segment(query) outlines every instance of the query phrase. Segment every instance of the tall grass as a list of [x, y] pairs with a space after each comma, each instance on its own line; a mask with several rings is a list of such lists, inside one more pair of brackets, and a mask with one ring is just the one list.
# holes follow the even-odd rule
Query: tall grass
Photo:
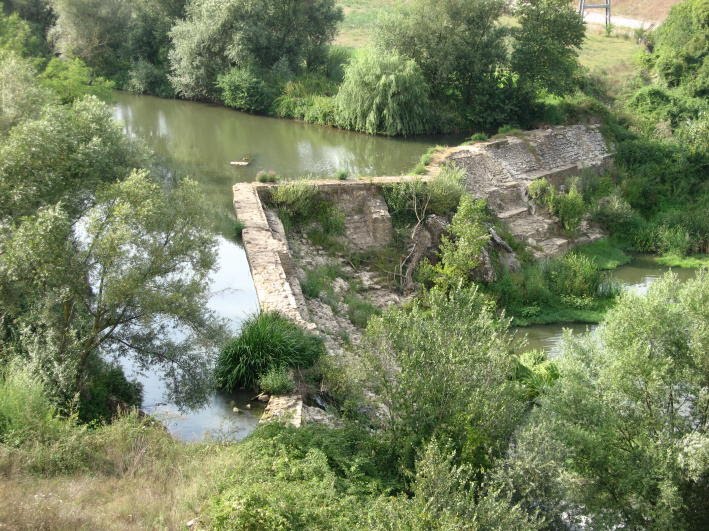
[[245, 323], [239, 336], [227, 344], [221, 351], [215, 372], [217, 384], [223, 390], [232, 392], [241, 388], [257, 389], [258, 379], [274, 367], [289, 367], [306, 368], [311, 366], [324, 352], [323, 342], [320, 338], [304, 330], [281, 314], [274, 312], [266, 312], [254, 316]]

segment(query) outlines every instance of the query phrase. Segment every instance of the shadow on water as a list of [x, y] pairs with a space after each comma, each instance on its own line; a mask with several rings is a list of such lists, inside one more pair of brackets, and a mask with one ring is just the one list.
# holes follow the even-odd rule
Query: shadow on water
[[[218, 236], [218, 264], [212, 275], [210, 307], [220, 317], [227, 320], [233, 333], [237, 332], [244, 319], [258, 310], [258, 303], [244, 251], [234, 239], [231, 188], [234, 183], [253, 181], [259, 171], [272, 171], [289, 178], [305, 176], [326, 177], [345, 169], [351, 176], [370, 175], [399, 175], [413, 167], [429, 146], [436, 144], [459, 144], [462, 138], [418, 138], [407, 140], [376, 137], [284, 120], [245, 114], [215, 106], [117, 92], [115, 96], [114, 117], [123, 124], [125, 134], [140, 138], [154, 151], [169, 183], [177, 176], [187, 175], [198, 181], [208, 200]], [[227, 396], [212, 394], [204, 406], [193, 409], [181, 408], [170, 398], [161, 368], [141, 372], [135, 365], [125, 360], [122, 365], [128, 377], [140, 381], [144, 387], [143, 409], [161, 419], [172, 434], [181, 439], [191, 441], [211, 437], [233, 439], [243, 438], [255, 428], [262, 411], [246, 408], [250, 395]], [[246, 157], [251, 161], [247, 167], [235, 167], [228, 163]]]

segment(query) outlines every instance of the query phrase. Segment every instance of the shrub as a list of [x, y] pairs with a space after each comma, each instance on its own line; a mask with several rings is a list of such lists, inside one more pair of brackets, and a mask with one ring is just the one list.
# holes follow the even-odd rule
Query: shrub
[[528, 193], [530, 198], [535, 201], [541, 204], [546, 204], [547, 197], [552, 193], [552, 186], [545, 178], [541, 178], [533, 181], [528, 185]]
[[427, 183], [428, 193], [430, 198], [429, 205], [429, 210], [433, 213], [441, 215], [446, 215], [454, 212], [457, 208], [465, 191], [464, 184], [465, 172], [463, 169], [451, 164], [445, 164], [441, 169], [440, 173]]
[[245, 322], [239, 336], [227, 344], [220, 353], [215, 371], [216, 382], [220, 389], [231, 392], [241, 388], [255, 388], [259, 377], [274, 367], [291, 367], [306, 368], [312, 365], [324, 352], [323, 342], [320, 338], [304, 330], [285, 317], [275, 312], [265, 312], [251, 318]]
[[272, 367], [265, 373], [259, 377], [258, 382], [259, 388], [265, 393], [273, 395], [283, 395], [292, 392], [295, 387], [295, 384], [292, 379], [287, 368], [283, 367]]
[[358, 54], [346, 68], [344, 80], [338, 92], [336, 99], [338, 124], [345, 128], [372, 134], [397, 135], [412, 135], [428, 132], [430, 116], [429, 89], [419, 67], [414, 61], [395, 54], [367, 50]]
[[27, 370], [11, 365], [5, 369], [0, 381], [0, 442], [8, 446], [17, 447], [27, 444], [41, 443], [55, 440], [61, 436], [64, 430], [64, 425], [58, 417], [56, 409], [46, 396], [41, 383]]
[[558, 259], [548, 261], [544, 270], [544, 276], [552, 292], [557, 296], [564, 295], [578, 297], [595, 297], [598, 293], [602, 278], [599, 269], [594, 260], [586, 256], [571, 251]]
[[583, 217], [586, 211], [586, 206], [583, 197], [575, 184], [570, 187], [568, 193], [554, 194], [554, 211], [565, 230], [571, 233], [575, 232], [578, 228]]
[[260, 113], [265, 112], [271, 107], [274, 98], [271, 90], [265, 81], [249, 68], [235, 68], [218, 77], [217, 85], [221, 91], [221, 95], [225, 105], [243, 111]]
[[335, 173], [334, 177], [339, 180], [347, 180], [349, 177], [349, 173], [348, 171], [343, 169], [344, 170], [339, 170]]
[[469, 139], [470, 142], [486, 141], [489, 138], [487, 134], [483, 133], [474, 133]]
[[278, 209], [280, 214], [285, 214], [289, 220], [295, 223], [299, 223], [307, 221], [313, 218], [316, 212], [316, 206], [320, 201], [318, 189], [314, 185], [304, 182], [296, 181], [283, 184], [275, 188], [271, 192], [271, 200]]
[[644, 221], [640, 216], [620, 194], [613, 194], [613, 195], [601, 198], [595, 206], [591, 218], [603, 228], [613, 234], [618, 234], [624, 237], [636, 231]]

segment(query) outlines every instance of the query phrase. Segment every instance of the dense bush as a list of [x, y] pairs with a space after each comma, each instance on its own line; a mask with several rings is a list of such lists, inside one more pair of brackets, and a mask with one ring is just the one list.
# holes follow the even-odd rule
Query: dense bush
[[412, 135], [428, 132], [431, 113], [429, 102], [429, 88], [417, 64], [412, 60], [395, 54], [366, 50], [357, 54], [350, 64], [346, 67], [344, 80], [338, 92], [336, 100], [337, 110], [337, 123], [343, 127], [372, 134], [397, 135]]
[[247, 68], [234, 68], [218, 77], [217, 85], [221, 90], [221, 98], [225, 105], [240, 110], [256, 113], [262, 113], [269, 110], [273, 102], [273, 91], [266, 82], [252, 70]]
[[271, 395], [282, 395], [287, 394], [293, 391], [295, 384], [289, 373], [288, 368], [275, 366], [269, 369], [258, 378], [258, 385], [261, 391]]
[[253, 317], [245, 322], [238, 337], [227, 344], [220, 353], [215, 371], [215, 376], [218, 387], [229, 392], [242, 388], [256, 388], [260, 377], [266, 374], [270, 369], [282, 367], [308, 368], [324, 353], [322, 339], [304, 330], [284, 316], [274, 312], [266, 312]]
[[667, 18], [654, 34], [656, 67], [665, 82], [671, 87], [675, 86], [686, 85], [690, 93], [703, 97], [709, 95], [709, 36], [707, 32], [707, 20], [709, 16], [709, 6], [705, 0], [687, 0], [673, 6]]
[[557, 362], [560, 376], [554, 385], [546, 387], [527, 423], [520, 431], [507, 459], [515, 495], [525, 507], [537, 509], [550, 525], [575, 525], [591, 518], [597, 528], [704, 529], [709, 521], [709, 507], [705, 502], [709, 494], [707, 451], [708, 431], [706, 411], [708, 366], [709, 276], [702, 274], [683, 285], [670, 275], [652, 285], [646, 297], [626, 292], [598, 330], [582, 337], [567, 335], [562, 345], [562, 354]]
[[495, 305], [474, 286], [444, 290], [435, 288], [405, 308], [394, 308], [371, 320], [359, 350], [364, 360], [363, 385], [375, 391], [378, 401], [384, 404], [386, 413], [377, 419], [403, 467], [412, 472], [415, 455], [434, 435], [449, 438], [462, 459], [476, 467], [489, 466], [494, 455], [502, 451], [524, 407], [516, 385], [513, 381], [514, 359], [510, 354], [510, 337], [507, 333], [507, 321], [497, 319]]

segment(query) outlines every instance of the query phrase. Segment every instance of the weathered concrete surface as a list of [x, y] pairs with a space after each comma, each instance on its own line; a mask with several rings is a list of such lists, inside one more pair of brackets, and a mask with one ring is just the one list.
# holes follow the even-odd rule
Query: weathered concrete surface
[[244, 224], [242, 238], [254, 283], [261, 311], [277, 311], [309, 328], [314, 328], [308, 321], [304, 306], [298, 304], [298, 300], [303, 298], [299, 286], [292, 285], [286, 272], [290, 258], [287, 241], [278, 229], [274, 230], [269, 222], [258, 192], [258, 187], [251, 183], [241, 183], [234, 186], [234, 204], [238, 219]]
[[602, 237], [602, 232], [583, 222], [578, 234], [572, 239], [561, 231], [558, 223], [548, 213], [535, 208], [527, 195], [527, 187], [533, 180], [545, 178], [555, 185], [560, 187], [569, 176], [577, 176], [583, 171], [601, 172], [612, 162], [612, 157], [598, 127], [580, 125], [559, 127], [527, 132], [518, 136], [509, 136], [502, 139], [453, 148], [439, 155], [437, 163], [453, 163], [466, 171], [466, 187], [470, 193], [479, 198], [485, 199], [491, 211], [506, 224], [511, 233], [519, 240], [529, 245], [533, 253], [539, 258], [553, 256], [562, 252], [572, 245], [591, 242]]

